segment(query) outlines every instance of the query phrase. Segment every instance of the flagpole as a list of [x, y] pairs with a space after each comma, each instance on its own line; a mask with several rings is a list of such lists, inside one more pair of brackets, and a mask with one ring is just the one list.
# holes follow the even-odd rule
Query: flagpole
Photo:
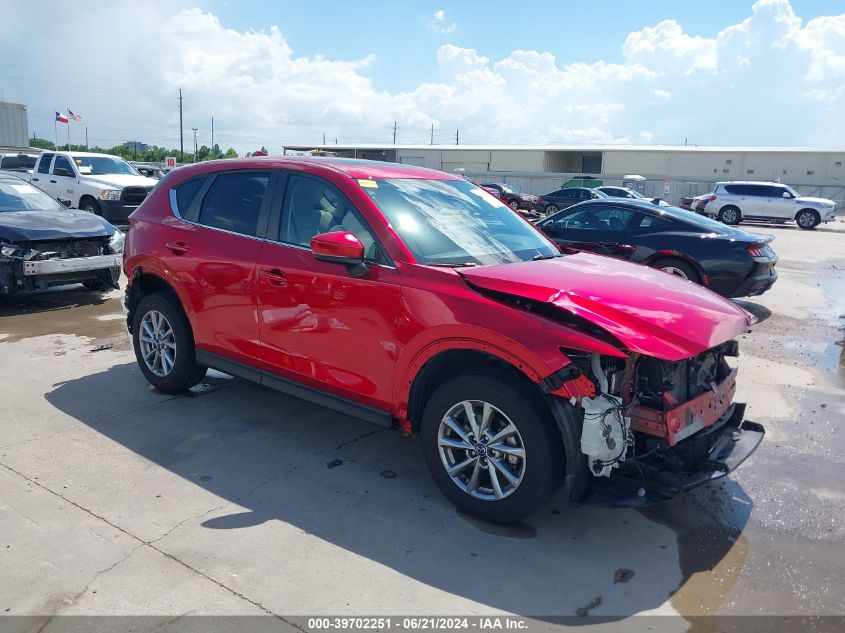
[[70, 119], [69, 119], [67, 124], [67, 131], [68, 147], [68, 151], [70, 151]]
[[58, 144], [57, 123], [57, 118], [54, 114], [54, 127], [55, 145], [55, 149], [58, 150]]

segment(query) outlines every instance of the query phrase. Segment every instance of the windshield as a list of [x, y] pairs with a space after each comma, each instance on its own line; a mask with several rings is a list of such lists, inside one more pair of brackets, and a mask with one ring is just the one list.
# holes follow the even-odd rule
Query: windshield
[[63, 208], [58, 202], [42, 191], [23, 181], [17, 182], [11, 182], [4, 180], [0, 180], [0, 213], [27, 210], [62, 210]]
[[508, 185], [504, 184], [501, 184], [500, 186], [504, 192], [511, 194], [517, 194], [518, 192]]
[[543, 236], [500, 201], [472, 183], [461, 180], [449, 181], [413, 179], [389, 179], [366, 182], [362, 189], [374, 202], [419, 263], [457, 266], [470, 265], [487, 265], [517, 262], [559, 255], [559, 250]]
[[116, 157], [82, 156], [76, 156], [72, 158], [78, 166], [81, 174], [92, 175], [120, 174], [137, 175], [141, 175], [128, 162]]
[[796, 198], [801, 197], [801, 194], [791, 187], [787, 185], [787, 186], [784, 187]]

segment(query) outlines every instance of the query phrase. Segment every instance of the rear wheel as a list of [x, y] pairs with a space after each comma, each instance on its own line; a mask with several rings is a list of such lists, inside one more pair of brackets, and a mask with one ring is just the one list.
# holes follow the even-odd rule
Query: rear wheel
[[545, 209], [545, 213], [548, 215], [555, 213], [559, 210], [557, 206], [553, 204], [549, 204], [551, 205], [547, 205]]
[[428, 402], [422, 420], [421, 438], [427, 466], [440, 490], [459, 510], [486, 520], [501, 523], [517, 522], [538, 509], [562, 483], [565, 459], [561, 436], [547, 408], [532, 386], [514, 381], [513, 377], [501, 371], [477, 370], [459, 375], [440, 386]]
[[158, 389], [168, 393], [178, 393], [189, 389], [200, 382], [208, 370], [196, 363], [194, 342], [188, 322], [176, 299], [169, 293], [158, 292], [144, 296], [140, 301], [134, 314], [133, 325], [133, 345], [137, 361], [141, 370], [148, 382]]
[[508, 205], [512, 210], [517, 211], [519, 210], [520, 206], [518, 201], [516, 200], [511, 200], [508, 204]]
[[738, 224], [741, 220], [741, 214], [739, 209], [734, 206], [724, 206], [719, 212], [717, 217], [719, 221], [729, 225]]
[[814, 210], [806, 209], [800, 211], [796, 216], [795, 221], [801, 229], [807, 230], [815, 228], [820, 222], [820, 215]]
[[686, 280], [693, 281], [694, 283], [701, 284], [701, 280], [700, 276], [693, 266], [683, 260], [672, 258], [667, 258], [655, 261], [651, 265], [652, 267], [663, 271]]

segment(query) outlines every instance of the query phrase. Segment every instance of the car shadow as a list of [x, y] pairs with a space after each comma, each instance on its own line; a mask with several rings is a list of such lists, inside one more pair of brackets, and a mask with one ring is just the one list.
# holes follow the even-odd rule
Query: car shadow
[[[297, 573], [286, 559], [290, 552], [266, 542], [259, 550], [246, 546], [278, 521], [447, 594], [505, 611], [549, 621], [584, 613], [614, 619], [662, 607], [668, 596], [679, 596], [692, 575], [711, 569], [732, 552], [752, 505], [736, 482], [729, 482], [730, 492], [714, 486], [648, 511], [569, 506], [559, 497], [518, 526], [499, 526], [461, 515], [441, 496], [427, 473], [417, 441], [214, 372], [203, 383], [183, 396], [167, 396], [149, 388], [133, 362], [57, 384], [45, 397], [50, 404], [115, 443], [190, 483], [186, 495], [197, 486], [224, 500], [224, 506], [162, 536], [157, 546], [191, 558], [191, 565], [231, 565], [243, 582], [270, 583], [278, 594], [273, 578], [287, 562], [287, 573]], [[113, 492], [132, 508], [123, 521], [145, 521], [143, 509], [157, 491], [125, 485]], [[726, 524], [706, 509], [716, 496], [719, 503], [731, 505], [740, 496], [745, 515]], [[188, 500], [174, 500], [172, 514], [163, 514], [172, 525], [179, 523]], [[95, 481], [107, 476], [102, 460], [92, 458], [89, 468]], [[389, 583], [393, 573], [366, 576], [369, 592], [373, 583]], [[695, 556], [704, 529], [708, 540], [706, 557]], [[573, 618], [567, 624], [591, 624], [591, 618]], [[218, 567], [203, 573], [226, 573]], [[721, 588], [726, 579], [715, 578]]]
[[763, 305], [746, 299], [735, 299], [732, 301], [752, 314], [758, 319], [758, 324], [764, 322], [770, 317], [772, 313], [770, 309]]
[[101, 292], [89, 291], [81, 283], [53, 288], [45, 291], [19, 293], [0, 299], [0, 318], [10, 316], [16, 316], [25, 314], [74, 308], [84, 306], [102, 305], [108, 300], [108, 296]]
[[[738, 226], [751, 229], [756, 228], [769, 228], [780, 231], [804, 231], [800, 227], [795, 224], [788, 224], [765, 222], [756, 222], [745, 220]], [[810, 231], [836, 233], [840, 233], [842, 232], [821, 223]]]

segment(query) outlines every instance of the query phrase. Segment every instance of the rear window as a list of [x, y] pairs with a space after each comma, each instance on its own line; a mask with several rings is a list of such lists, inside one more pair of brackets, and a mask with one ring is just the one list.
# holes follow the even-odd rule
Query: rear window
[[205, 182], [206, 176], [191, 179], [181, 184], [176, 187], [176, 193], [178, 213], [183, 216], [186, 214], [203, 183]]
[[258, 221], [265, 194], [269, 182], [270, 172], [238, 172], [219, 174], [204, 196], [199, 212], [198, 223], [203, 225], [250, 236], [257, 235]]
[[37, 156], [23, 155], [0, 157], [0, 169], [15, 170], [32, 170], [36, 164]]

